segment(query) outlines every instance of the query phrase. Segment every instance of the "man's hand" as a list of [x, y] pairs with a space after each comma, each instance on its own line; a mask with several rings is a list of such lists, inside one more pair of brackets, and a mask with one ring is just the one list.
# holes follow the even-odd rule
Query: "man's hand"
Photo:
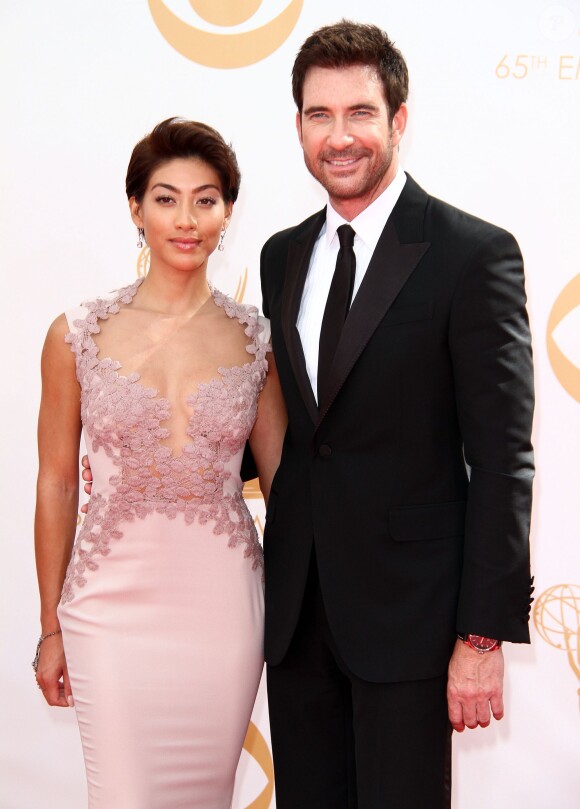
[[[92, 481], [93, 479], [89, 461], [88, 456], [84, 455], [81, 461], [83, 468], [82, 475], [82, 479], [85, 481], [84, 490], [90, 497], [92, 488]], [[80, 510], [81, 512], [86, 514], [88, 510], [88, 503], [85, 503]]]
[[481, 655], [458, 639], [449, 664], [447, 692], [449, 717], [451, 724], [456, 731], [461, 732], [467, 727], [472, 729], [478, 726], [487, 727], [490, 723], [492, 714], [497, 721], [504, 716], [503, 693], [503, 682], [504, 666], [502, 648]]

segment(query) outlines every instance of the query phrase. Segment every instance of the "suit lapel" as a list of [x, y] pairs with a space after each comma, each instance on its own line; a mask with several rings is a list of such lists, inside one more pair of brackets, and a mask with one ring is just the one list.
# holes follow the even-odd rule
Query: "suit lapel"
[[288, 353], [296, 381], [309, 413], [314, 423], [318, 422], [318, 409], [308, 375], [300, 336], [296, 325], [306, 277], [313, 248], [317, 237], [325, 221], [325, 209], [310, 219], [309, 226], [289, 243], [281, 312], [281, 323]]
[[[406, 185], [381, 235], [362, 283], [354, 300], [344, 326], [333, 362], [326, 397], [319, 405], [318, 424], [325, 416], [359, 357], [411, 274], [431, 244], [421, 241], [423, 216], [428, 197], [409, 176]], [[406, 235], [406, 244], [399, 239], [398, 231]]]

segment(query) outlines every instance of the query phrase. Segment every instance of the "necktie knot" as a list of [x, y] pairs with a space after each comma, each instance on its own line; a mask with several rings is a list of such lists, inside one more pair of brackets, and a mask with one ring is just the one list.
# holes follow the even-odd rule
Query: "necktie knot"
[[354, 229], [348, 224], [345, 224], [338, 227], [336, 231], [339, 239], [340, 249], [351, 249], [353, 248], [355, 233]]

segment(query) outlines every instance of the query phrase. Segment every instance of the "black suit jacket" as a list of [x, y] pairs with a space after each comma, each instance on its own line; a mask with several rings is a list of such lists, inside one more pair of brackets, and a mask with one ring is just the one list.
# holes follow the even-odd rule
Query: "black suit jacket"
[[512, 235], [429, 196], [410, 177], [383, 231], [362, 284], [352, 304], [334, 360], [330, 394], [317, 408], [307, 374], [296, 321], [312, 249], [325, 217], [324, 211], [270, 238], [262, 250], [261, 273], [265, 315], [271, 319], [273, 347], [290, 419], [280, 467], [275, 477], [267, 510], [264, 543], [266, 571], [266, 660], [274, 665], [283, 659], [297, 623], [313, 542], [330, 629], [345, 661], [354, 674], [373, 682], [428, 678], [445, 673], [457, 629], [517, 642], [529, 642], [528, 623], [531, 586], [528, 543], [533, 465], [530, 437], [533, 407], [532, 361], [521, 254]]

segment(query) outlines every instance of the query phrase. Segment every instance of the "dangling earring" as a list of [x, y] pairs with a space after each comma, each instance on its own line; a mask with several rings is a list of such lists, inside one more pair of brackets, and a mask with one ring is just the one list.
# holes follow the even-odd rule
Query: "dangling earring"
[[139, 248], [143, 248], [144, 246], [144, 229], [142, 228], [138, 228], [138, 238], [137, 247]]
[[218, 251], [223, 252], [224, 250], [224, 238], [226, 233], [226, 229], [227, 228], [223, 227], [221, 232], [218, 247]]

